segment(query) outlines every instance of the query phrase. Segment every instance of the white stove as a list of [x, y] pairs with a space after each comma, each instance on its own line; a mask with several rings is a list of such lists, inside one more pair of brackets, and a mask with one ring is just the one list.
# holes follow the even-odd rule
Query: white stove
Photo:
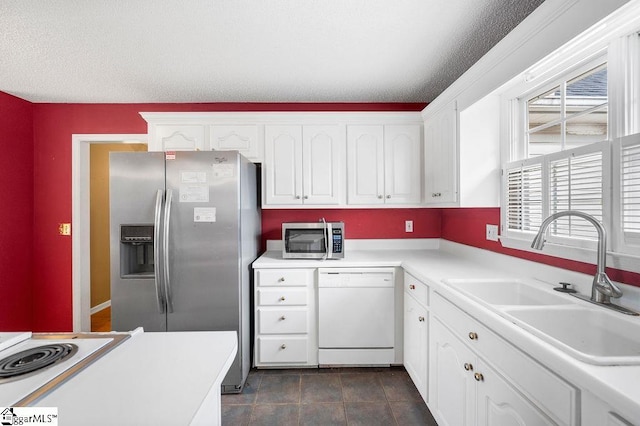
[[130, 334], [116, 333], [91, 334], [87, 333], [67, 334], [34, 334], [30, 332], [16, 333], [2, 333], [0, 335], [0, 407], [28, 406], [37, 401], [128, 338]]

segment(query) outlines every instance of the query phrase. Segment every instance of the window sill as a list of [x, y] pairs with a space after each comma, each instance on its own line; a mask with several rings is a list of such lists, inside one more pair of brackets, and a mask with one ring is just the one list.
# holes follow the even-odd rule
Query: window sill
[[[523, 239], [504, 236], [500, 236], [500, 241], [503, 247], [525, 251], [538, 254], [542, 254], [559, 258], [564, 259], [583, 262], [595, 265], [597, 256], [596, 250], [583, 248], [571, 247], [550, 242], [546, 242], [543, 250], [536, 250], [531, 248], [531, 239]], [[640, 256], [636, 256], [622, 253], [608, 252], [606, 260], [608, 267], [636, 273], [640, 273]]]

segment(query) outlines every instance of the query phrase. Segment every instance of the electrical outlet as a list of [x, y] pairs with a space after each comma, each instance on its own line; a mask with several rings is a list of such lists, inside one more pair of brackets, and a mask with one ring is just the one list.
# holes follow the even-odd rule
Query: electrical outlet
[[405, 232], [410, 233], [408, 232], [413, 232], [413, 221], [411, 220], [406, 220], [405, 223]]
[[498, 227], [497, 225], [493, 225], [487, 224], [486, 227], [486, 239], [492, 241], [498, 241]]

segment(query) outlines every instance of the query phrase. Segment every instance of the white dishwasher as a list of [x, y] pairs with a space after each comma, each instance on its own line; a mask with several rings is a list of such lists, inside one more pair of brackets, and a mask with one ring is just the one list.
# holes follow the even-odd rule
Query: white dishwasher
[[395, 327], [394, 302], [394, 286], [395, 272], [394, 268], [319, 268], [318, 287], [318, 312], [319, 364], [327, 366], [338, 365], [388, 365], [394, 362], [394, 333]]

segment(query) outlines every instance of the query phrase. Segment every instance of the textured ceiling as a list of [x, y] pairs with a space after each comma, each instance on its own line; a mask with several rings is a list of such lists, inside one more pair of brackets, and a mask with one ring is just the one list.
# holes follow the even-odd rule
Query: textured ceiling
[[201, 102], [430, 102], [540, 4], [542, 0], [190, 0], [0, 0], [0, 90], [33, 102], [74, 103]]

